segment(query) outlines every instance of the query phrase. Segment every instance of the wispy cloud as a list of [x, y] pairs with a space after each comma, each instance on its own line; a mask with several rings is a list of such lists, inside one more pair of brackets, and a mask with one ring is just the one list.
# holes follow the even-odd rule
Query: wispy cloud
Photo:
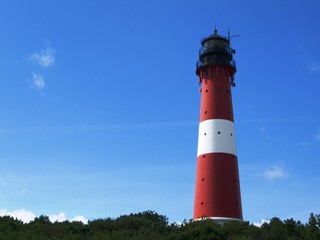
[[309, 143], [307, 142], [300, 142], [300, 146], [303, 147], [308, 147], [309, 145]]
[[318, 132], [315, 136], [316, 140], [320, 142], [320, 130], [318, 130]]
[[0, 175], [0, 187], [3, 187], [8, 185], [8, 184], [5, 179], [3, 179]]
[[[298, 116], [300, 117], [286, 117], [280, 118], [276, 117], [266, 118], [253, 118], [241, 119], [237, 119], [237, 123], [249, 123], [254, 122], [252, 123], [258, 122], [256, 123], [263, 122], [280, 122], [305, 121], [319, 121], [320, 119], [319, 117], [304, 117]], [[264, 127], [266, 131], [268, 129], [264, 126], [263, 126], [258, 130], [262, 131]]]
[[[28, 61], [42, 68], [48, 68], [55, 65], [55, 51], [51, 46], [49, 42], [46, 43], [46, 48], [30, 54], [27, 58], [27, 62]], [[45, 78], [44, 75], [37, 73], [33, 72], [32, 77], [32, 88], [36, 89], [38, 91], [43, 94], [46, 86]], [[37, 72], [40, 70], [38, 68]]]
[[311, 73], [320, 73], [320, 63], [316, 62], [311, 62], [313, 63], [308, 64], [309, 69]]
[[[36, 216], [35, 214], [30, 211], [24, 210], [26, 209], [22, 209], [11, 211], [7, 211], [7, 209], [0, 209], [0, 216], [10, 216], [18, 219], [25, 223], [28, 223], [34, 220]], [[59, 214], [50, 215], [49, 218], [51, 222], [62, 222], [67, 220], [72, 221], [70, 222], [77, 221], [81, 222], [85, 224], [89, 223], [88, 222], [88, 219], [83, 216], [79, 215], [72, 218], [68, 219], [67, 218], [64, 212], [60, 212]]]
[[284, 167], [280, 165], [273, 165], [273, 166], [265, 170], [263, 175], [267, 180], [271, 180], [276, 179], [283, 178], [287, 176], [288, 176], [288, 174]]
[[89, 125], [63, 126], [34, 127], [17, 128], [3, 129], [0, 128], [0, 134], [18, 134], [37, 133], [41, 133], [45, 132], [48, 133], [52, 132], [57, 133], [64, 133], [66, 132], [71, 133], [86, 132], [91, 133], [89, 132], [104, 131], [125, 131], [139, 129], [156, 129], [173, 128], [188, 127], [192, 126], [193, 127], [199, 123], [195, 121], [180, 121], [182, 122], [176, 121], [178, 122], [162, 122], [140, 123], [114, 124]]
[[32, 76], [32, 87], [38, 91], [42, 92], [44, 89], [46, 85], [44, 76], [43, 76], [39, 74], [33, 73]]
[[31, 62], [40, 66], [44, 68], [47, 68], [54, 65], [55, 63], [55, 51], [52, 47], [51, 49], [50, 43], [47, 43], [47, 47], [44, 49], [37, 52], [31, 53], [29, 57], [28, 58]]
[[[312, 51], [305, 49], [301, 49], [301, 53], [300, 56], [302, 63], [305, 67], [307, 69], [308, 69], [311, 74], [316, 73], [320, 73], [320, 62], [318, 61], [318, 56], [314, 55]], [[315, 60], [316, 58], [317, 60]]]
[[260, 129], [260, 134], [264, 134], [266, 131], [266, 126], [262, 126]]
[[13, 196], [22, 196], [26, 194], [28, 192], [26, 188], [21, 188], [23, 189], [16, 190], [11, 192], [10, 195]]

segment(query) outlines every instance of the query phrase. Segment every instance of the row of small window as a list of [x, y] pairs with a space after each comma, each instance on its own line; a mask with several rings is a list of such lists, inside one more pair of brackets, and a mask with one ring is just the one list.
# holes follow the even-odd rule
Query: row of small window
[[[207, 155], [202, 155], [202, 158], [205, 158], [206, 156]], [[233, 154], [232, 158], [234, 159], [235, 157]]]
[[[217, 134], [221, 134], [220, 130], [219, 132], [218, 130]], [[230, 136], [233, 136], [233, 133], [230, 133]], [[203, 134], [206, 135], [206, 133]]]
[[[237, 182], [237, 179], [235, 178], [232, 180], [235, 182]], [[206, 181], [205, 180], [205, 178], [202, 178], [202, 182]], [[219, 177], [218, 180], [222, 180], [222, 177]]]
[[[216, 88], [216, 91], [220, 91], [220, 88]], [[230, 90], [227, 90], [227, 94], [230, 94]], [[199, 91], [202, 92], [202, 88], [201, 87]], [[205, 92], [208, 93], [208, 89], [206, 89]]]
[[[209, 111], [204, 111], [205, 114], [209, 113], [207, 112]], [[216, 112], [220, 112], [219, 108], [217, 111], [216, 109]], [[231, 111], [229, 111], [228, 114], [231, 114]]]

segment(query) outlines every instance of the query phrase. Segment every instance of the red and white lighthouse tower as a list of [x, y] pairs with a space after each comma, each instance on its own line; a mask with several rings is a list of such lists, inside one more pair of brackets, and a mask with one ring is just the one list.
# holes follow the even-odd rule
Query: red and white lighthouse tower
[[204, 218], [210, 218], [222, 222], [235, 220], [242, 221], [242, 213], [240, 189], [237, 156], [235, 138], [231, 90], [231, 86], [235, 86], [234, 77], [236, 70], [235, 62], [233, 58], [235, 50], [230, 47], [230, 36], [226, 37], [219, 35], [215, 29], [213, 34], [201, 41], [201, 47], [199, 53], [199, 60], [197, 63], [196, 73], [199, 78], [201, 98], [197, 161], [194, 214], [194, 219]]

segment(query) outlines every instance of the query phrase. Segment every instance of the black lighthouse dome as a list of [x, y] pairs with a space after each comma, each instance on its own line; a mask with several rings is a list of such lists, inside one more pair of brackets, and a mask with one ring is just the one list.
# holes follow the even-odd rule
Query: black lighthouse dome
[[230, 46], [230, 38], [225, 37], [218, 34], [217, 29], [215, 29], [213, 34], [205, 38], [201, 41], [201, 45], [202, 45], [199, 51], [199, 60], [197, 63], [197, 73], [199, 68], [209, 65], [219, 64], [220, 65], [229, 65], [235, 69], [235, 63], [233, 59], [233, 55], [235, 52]]

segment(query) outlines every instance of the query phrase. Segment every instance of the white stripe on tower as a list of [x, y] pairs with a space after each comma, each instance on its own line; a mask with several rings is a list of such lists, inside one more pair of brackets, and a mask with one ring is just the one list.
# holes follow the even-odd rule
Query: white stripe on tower
[[223, 119], [211, 119], [200, 122], [199, 126], [198, 147], [198, 151], [197, 156], [209, 153], [227, 153], [232, 154], [236, 156], [237, 155], [236, 150], [235, 138], [234, 127], [234, 123], [231, 121]]

